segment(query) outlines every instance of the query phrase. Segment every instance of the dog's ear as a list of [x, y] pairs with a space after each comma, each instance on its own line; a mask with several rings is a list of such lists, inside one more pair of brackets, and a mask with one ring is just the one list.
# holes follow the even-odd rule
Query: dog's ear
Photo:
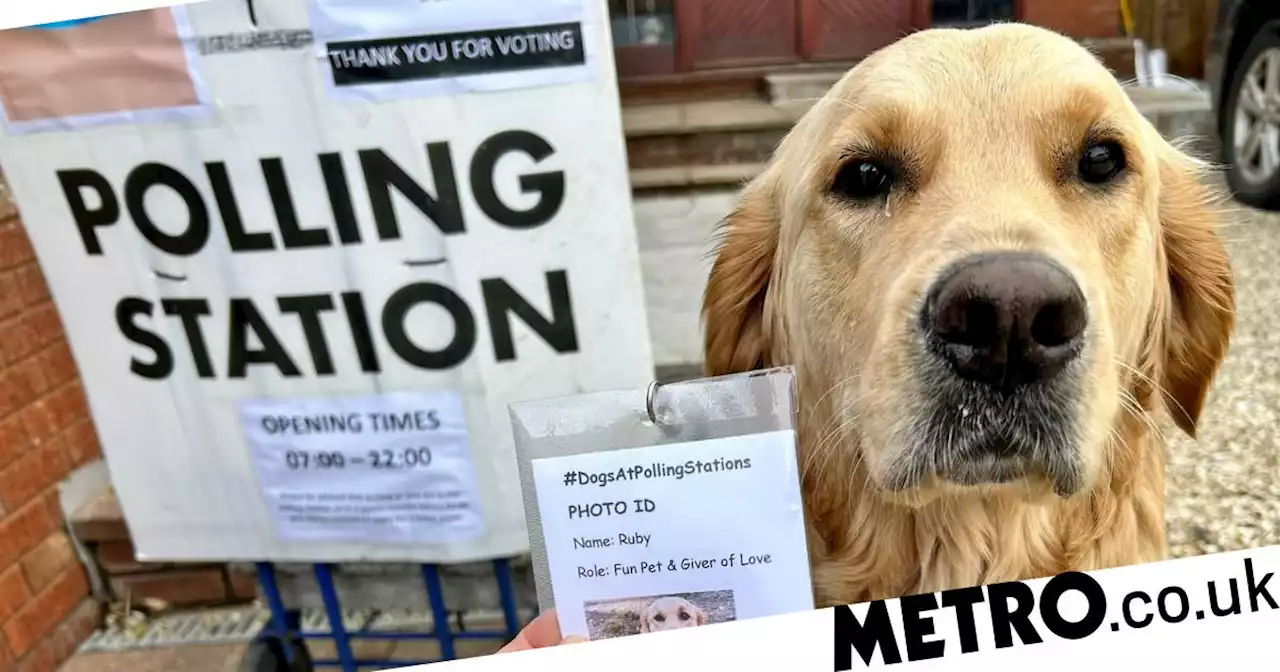
[[646, 607], [640, 611], [640, 633], [647, 633], [651, 631], [650, 625], [651, 609]]
[[695, 622], [698, 627], [707, 625], [708, 619], [706, 612], [701, 608], [694, 605], [695, 615]]
[[707, 375], [712, 376], [743, 372], [768, 366], [769, 346], [764, 321], [764, 305], [772, 273], [778, 242], [778, 221], [771, 191], [762, 177], [749, 185], [733, 212], [720, 223], [720, 240], [703, 299], [703, 314], [705, 333], [705, 364]]
[[1163, 302], [1163, 320], [1159, 358], [1160, 383], [1166, 407], [1179, 428], [1193, 437], [1212, 382], [1227, 352], [1234, 324], [1235, 304], [1234, 281], [1229, 259], [1217, 231], [1221, 219], [1220, 196], [1203, 181], [1206, 170], [1188, 156], [1168, 145], [1161, 163], [1159, 216], [1168, 287], [1167, 302]]

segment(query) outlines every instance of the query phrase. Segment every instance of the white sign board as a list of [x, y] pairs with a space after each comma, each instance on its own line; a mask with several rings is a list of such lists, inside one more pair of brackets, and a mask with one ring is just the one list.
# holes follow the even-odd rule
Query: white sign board
[[[182, 7], [114, 17], [0, 44], [0, 105], [5, 111], [0, 160], [69, 334], [120, 500], [140, 556], [154, 560], [467, 561], [524, 552], [528, 544], [506, 406], [513, 401], [609, 388], [642, 387], [653, 375], [607, 15], [600, 0], [532, 0], [516, 3], [470, 0], [211, 0]], [[114, 73], [111, 87], [51, 84], [94, 71]], [[24, 77], [20, 47], [41, 50], [39, 78]]]

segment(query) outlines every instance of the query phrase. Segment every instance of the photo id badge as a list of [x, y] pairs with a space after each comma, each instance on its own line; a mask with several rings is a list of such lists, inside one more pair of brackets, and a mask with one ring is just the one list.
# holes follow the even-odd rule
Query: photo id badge
[[814, 609], [796, 453], [794, 372], [788, 367], [632, 390], [519, 403], [510, 406], [540, 608], [556, 608], [562, 633], [595, 640]]

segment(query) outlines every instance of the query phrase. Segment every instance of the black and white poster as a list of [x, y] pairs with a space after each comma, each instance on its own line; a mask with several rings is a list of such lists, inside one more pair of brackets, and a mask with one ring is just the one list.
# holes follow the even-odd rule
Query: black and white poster
[[[67, 332], [119, 499], [139, 554], [153, 561], [217, 560], [459, 562], [518, 555], [529, 547], [507, 406], [515, 401], [646, 385], [653, 367], [618, 96], [603, 0], [579, 3], [470, 0], [323, 0], [332, 11], [310, 22], [316, 0], [262, 2], [199, 2], [185, 7], [199, 52], [193, 63], [209, 86], [215, 114], [205, 119], [106, 125], [17, 134], [0, 125], [0, 160]], [[394, 50], [348, 46], [382, 84], [332, 79], [330, 45], [444, 34], [446, 53], [489, 48], [505, 70], [470, 64], [452, 70], [369, 60]], [[581, 80], [551, 86], [499, 86], [500, 80], [550, 82], [553, 75]], [[356, 102], [333, 97], [344, 90], [378, 97]], [[386, 95], [398, 86], [442, 95]], [[564, 26], [515, 33], [512, 26]]]
[[591, 79], [594, 40], [590, 32], [595, 27], [585, 12], [583, 0], [543, 0], [520, 2], [500, 0], [309, 0], [319, 59], [331, 94], [340, 99], [376, 100], [543, 87], [581, 82]]

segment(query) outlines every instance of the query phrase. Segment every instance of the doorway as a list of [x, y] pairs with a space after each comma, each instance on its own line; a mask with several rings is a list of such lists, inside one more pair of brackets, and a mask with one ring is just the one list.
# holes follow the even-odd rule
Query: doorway
[[609, 6], [619, 75], [624, 78], [691, 73], [726, 69], [856, 60], [915, 30], [935, 25], [974, 25], [1015, 18], [1018, 0], [609, 0]]

